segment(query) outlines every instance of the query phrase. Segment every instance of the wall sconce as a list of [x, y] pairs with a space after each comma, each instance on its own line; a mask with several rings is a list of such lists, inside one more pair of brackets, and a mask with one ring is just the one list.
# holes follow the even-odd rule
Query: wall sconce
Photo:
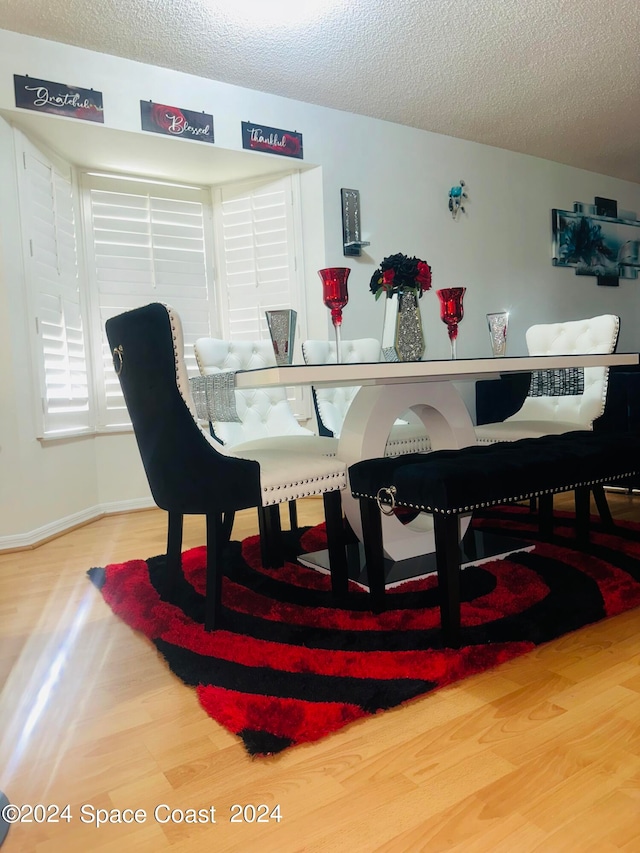
[[360, 256], [362, 247], [369, 246], [370, 242], [361, 240], [360, 199], [360, 195], [358, 190], [341, 188], [342, 212], [343, 238], [343, 254], [348, 257], [353, 256]]

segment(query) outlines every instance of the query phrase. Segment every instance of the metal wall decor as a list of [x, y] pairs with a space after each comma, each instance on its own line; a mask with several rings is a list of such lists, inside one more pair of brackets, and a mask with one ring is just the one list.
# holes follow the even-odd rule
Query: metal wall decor
[[244, 149], [259, 151], [295, 158], [303, 159], [303, 138], [301, 133], [270, 127], [249, 122], [242, 122], [242, 144]]
[[464, 180], [460, 180], [458, 185], [451, 187], [449, 194], [449, 199], [448, 206], [454, 220], [457, 218], [460, 212], [465, 212], [465, 209], [463, 205], [463, 200], [468, 198], [468, 196], [464, 189], [466, 185]]
[[199, 113], [185, 109], [157, 103], [150, 101], [140, 101], [141, 121], [141, 126], [143, 130], [180, 138], [195, 140], [214, 143], [213, 116], [203, 112]]
[[15, 102], [17, 107], [35, 111], [65, 116], [83, 120], [104, 123], [104, 117], [102, 93], [92, 89], [86, 89], [25, 76], [14, 75]]
[[640, 268], [640, 223], [635, 212], [618, 211], [616, 200], [595, 197], [594, 204], [575, 202], [572, 211], [552, 209], [552, 229], [553, 245], [552, 262], [554, 266], [574, 268], [576, 274], [596, 277], [599, 286], [618, 286], [620, 279], [637, 279]]
[[361, 240], [360, 196], [359, 191], [354, 189], [346, 189], [341, 189], [342, 213], [343, 237], [343, 252], [345, 256], [360, 256], [362, 247], [369, 246], [370, 242]]

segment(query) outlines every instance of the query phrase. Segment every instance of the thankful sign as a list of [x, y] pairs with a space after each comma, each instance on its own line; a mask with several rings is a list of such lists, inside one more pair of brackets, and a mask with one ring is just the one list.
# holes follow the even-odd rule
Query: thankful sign
[[16, 106], [22, 108], [42, 112], [71, 117], [83, 120], [104, 123], [102, 93], [94, 90], [81, 88], [25, 76], [14, 75], [14, 82]]
[[302, 159], [303, 153], [302, 134], [295, 132], [255, 124], [247, 122], [242, 122], [242, 136], [243, 148], [251, 150], [262, 151], [275, 154]]

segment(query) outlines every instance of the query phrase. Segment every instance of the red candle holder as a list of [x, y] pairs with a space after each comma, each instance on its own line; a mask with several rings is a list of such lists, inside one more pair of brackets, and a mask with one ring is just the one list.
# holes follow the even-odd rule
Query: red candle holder
[[462, 320], [464, 315], [463, 300], [466, 291], [466, 287], [456, 287], [437, 290], [436, 292], [440, 302], [440, 315], [441, 319], [447, 326], [448, 334], [451, 346], [451, 358], [456, 359], [456, 343], [458, 332], [458, 325]]
[[340, 346], [341, 342], [340, 329], [342, 322], [342, 310], [348, 302], [348, 295], [347, 282], [351, 269], [342, 267], [320, 269], [318, 273], [322, 281], [324, 304], [331, 310], [331, 317], [336, 339], [336, 360], [339, 364], [341, 360]]

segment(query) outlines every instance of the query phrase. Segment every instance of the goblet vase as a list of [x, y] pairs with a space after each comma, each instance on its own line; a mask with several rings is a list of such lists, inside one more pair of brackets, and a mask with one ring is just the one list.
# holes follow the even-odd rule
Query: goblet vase
[[348, 301], [348, 294], [347, 283], [351, 268], [337, 267], [321, 269], [318, 273], [322, 281], [324, 305], [330, 309], [332, 323], [334, 328], [336, 343], [336, 360], [339, 364], [341, 360], [341, 339], [342, 311]]
[[458, 326], [464, 316], [463, 300], [466, 292], [466, 287], [456, 287], [437, 290], [436, 292], [440, 302], [440, 316], [442, 321], [446, 324], [451, 348], [451, 358], [455, 359], [457, 355], [456, 350], [456, 344], [458, 333]]

